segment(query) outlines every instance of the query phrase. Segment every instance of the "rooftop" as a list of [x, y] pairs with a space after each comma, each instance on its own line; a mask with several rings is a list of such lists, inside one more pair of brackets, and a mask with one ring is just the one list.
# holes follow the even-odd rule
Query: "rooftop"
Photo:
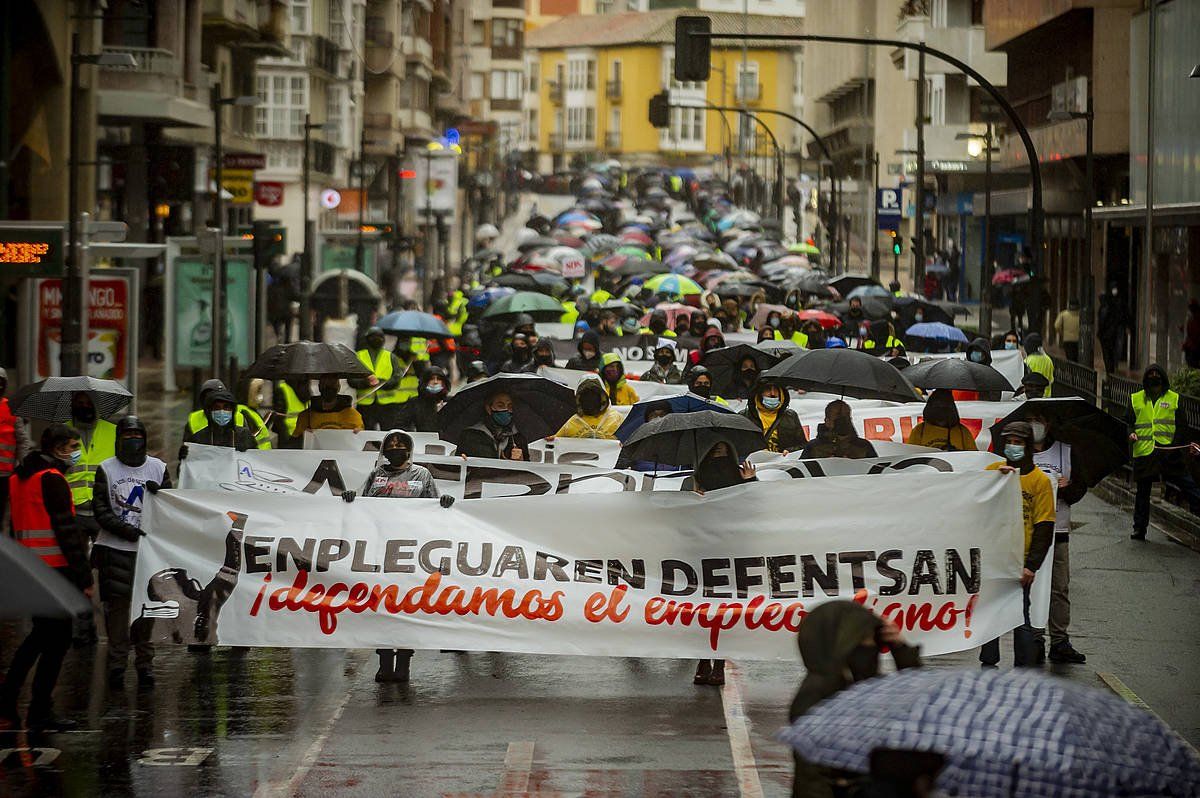
[[[532, 49], [561, 49], [575, 47], [597, 47], [648, 44], [665, 45], [674, 43], [675, 20], [679, 15], [696, 14], [695, 9], [676, 8], [605, 15], [570, 15], [526, 34], [525, 47]], [[803, 34], [803, 17], [792, 16], [743, 15], [739, 13], [709, 12], [714, 33], [742, 33], [744, 29], [750, 34]], [[755, 41], [751, 38], [749, 46], [789, 48], [800, 44], [774, 41]], [[713, 41], [714, 47], [741, 47], [741, 40]]]

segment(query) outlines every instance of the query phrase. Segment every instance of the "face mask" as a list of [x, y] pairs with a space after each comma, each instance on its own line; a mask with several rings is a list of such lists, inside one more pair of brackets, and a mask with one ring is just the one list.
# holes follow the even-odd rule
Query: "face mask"
[[671, 353], [662, 353], [655, 356], [655, 359], [658, 364], [664, 367], [668, 366], [673, 362], [674, 358]]
[[1115, 297], [1119, 294], [1118, 288], [1114, 287], [1110, 290], [1110, 294]]
[[581, 352], [581, 357], [586, 360], [593, 360], [596, 356], [596, 351], [589, 349], [582, 349]]
[[440, 383], [430, 383], [425, 388], [426, 393], [433, 395], [440, 395], [446, 388]]
[[704, 385], [698, 384], [691, 387], [692, 392], [705, 398], [709, 397], [711, 393], [711, 385]]
[[599, 415], [602, 409], [603, 403], [602, 398], [593, 391], [586, 393], [579, 398], [579, 405], [583, 415], [594, 416]]
[[72, 416], [77, 421], [85, 424], [94, 422], [96, 418], [95, 408], [91, 407], [72, 408]]
[[1017, 463], [1024, 460], [1026, 449], [1024, 445], [1020, 444], [1005, 444], [1004, 449], [1004, 454], [1008, 462], [1013, 463]]
[[411, 454], [409, 450], [402, 448], [395, 448], [383, 451], [383, 455], [390, 466], [400, 466], [408, 462], [411, 458]]
[[1005, 350], [1010, 350], [1008, 351], [1017, 350], [1018, 346], [1017, 342], [1011, 341], [1005, 341], [1004, 346]]
[[1044, 423], [1038, 422], [1030, 422], [1033, 434], [1033, 438], [1036, 443], [1040, 443], [1044, 441], [1046, 433], [1046, 428]]
[[1163, 382], [1157, 378], [1153, 378], [1145, 381], [1145, 386], [1148, 390], [1155, 391], [1160, 391], [1163, 387]]
[[922, 323], [924, 319], [923, 313], [917, 313], [914, 318], [916, 323]]
[[118, 441], [117, 446], [117, 453], [123, 462], [134, 463], [144, 459], [146, 448], [146, 441], [141, 438], [123, 438]]
[[384, 344], [384, 340], [380, 338], [368, 338], [366, 342], [367, 348], [372, 349], [378, 349], [382, 348]]
[[847, 668], [855, 681], [862, 681], [878, 675], [879, 669], [879, 662], [878, 649], [871, 645], [859, 645], [852, 650], [846, 661]]
[[763, 407], [769, 410], [774, 410], [780, 407], [782, 403], [781, 397], [768, 396], [764, 396], [761, 400]]
[[63, 462], [65, 462], [68, 467], [73, 467], [79, 462], [82, 456], [82, 450], [75, 450], [67, 455]]
[[780, 319], [776, 318], [772, 318], [767, 320], [770, 327], [774, 328], [778, 328], [780, 325]]
[[512, 422], [513, 416], [512, 411], [493, 411], [490, 415], [493, 422], [500, 427], [508, 427]]
[[983, 359], [982, 352], [974, 351], [969, 354], [969, 359], [973, 362], [977, 363], [981, 363]]
[[232, 420], [233, 416], [233, 412], [228, 410], [216, 410], [211, 413], [213, 422], [222, 427], [227, 426]]
[[741, 372], [743, 379], [747, 382], [752, 382], [757, 379], [758, 371], [751, 369], [746, 369]]
[[525, 348], [517, 348], [513, 350], [513, 359], [519, 362], [527, 361], [529, 357], [529, 351]]

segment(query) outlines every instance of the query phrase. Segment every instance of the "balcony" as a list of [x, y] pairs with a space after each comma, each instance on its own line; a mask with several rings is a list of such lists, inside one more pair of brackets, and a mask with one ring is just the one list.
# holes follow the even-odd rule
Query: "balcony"
[[[1002, 52], [986, 50], [984, 26], [950, 27], [933, 27], [928, 16], [908, 16], [901, 19], [897, 27], [897, 38], [910, 42], [923, 42], [968, 64], [994, 85], [1005, 86], [1007, 79], [1007, 56]], [[912, 50], [898, 49], [892, 52], [893, 64], [904, 69], [906, 79], [916, 81], [918, 77], [918, 54]], [[961, 70], [934, 57], [926, 57], [926, 74], [961, 74]], [[973, 86], [979, 84], [973, 79], [968, 79], [968, 84]]]
[[395, 35], [392, 31], [387, 29], [381, 24], [370, 24], [365, 27], [364, 36], [368, 48], [393, 49], [395, 44]]
[[619, 151], [621, 147], [621, 141], [622, 139], [620, 130], [611, 130], [606, 132], [605, 137], [605, 147], [611, 151]]
[[396, 129], [396, 120], [392, 114], [386, 113], [375, 112], [373, 113], [365, 113], [363, 117], [364, 128], [368, 131], [390, 131]]
[[561, 104], [563, 101], [563, 86], [557, 81], [546, 81], [550, 103]]
[[311, 40], [311, 47], [307, 62], [310, 67], [323, 71], [329, 76], [335, 79], [339, 77], [339, 51], [336, 45], [330, 40], [320, 36], [313, 36]]
[[560, 132], [554, 132], [549, 134], [548, 139], [548, 146], [550, 151], [556, 152], [560, 152], [564, 150], [565, 138], [564, 134]]
[[212, 114], [206, 102], [190, 98], [182, 77], [182, 66], [175, 54], [165, 49], [151, 48], [103, 46], [103, 53], [126, 54], [133, 57], [135, 65], [131, 67], [101, 67], [97, 83], [98, 113], [104, 119], [134, 119], [178, 126], [209, 127], [212, 123]]
[[622, 96], [622, 81], [618, 80], [608, 80], [606, 83], [606, 97], [612, 101], [620, 101]]
[[525, 5], [524, 0], [492, 0], [492, 8], [518, 9], [524, 9]]
[[514, 99], [494, 98], [490, 100], [491, 111], [504, 111], [515, 112], [521, 110], [521, 99]]
[[210, 38], [219, 45], [240, 47], [254, 52], [263, 57], [288, 57], [288, 4], [283, 0], [204, 0], [202, 22], [206, 38]]

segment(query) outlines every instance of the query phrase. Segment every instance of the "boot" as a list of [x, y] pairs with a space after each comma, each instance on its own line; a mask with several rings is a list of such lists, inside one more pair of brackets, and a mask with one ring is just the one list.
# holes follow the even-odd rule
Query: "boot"
[[698, 661], [696, 671], [694, 676], [693, 683], [697, 685], [704, 685], [709, 683], [709, 679], [712, 671], [712, 661], [708, 659], [703, 659]]
[[1065, 641], [1051, 646], [1049, 653], [1049, 658], [1052, 663], [1081, 664], [1086, 663], [1086, 656], [1074, 649], [1070, 642]]
[[1134, 531], [1130, 536], [1130, 540], [1141, 541], [1145, 541], [1147, 533], [1145, 527], [1140, 529], [1135, 529]]
[[397, 683], [408, 683], [410, 676], [410, 665], [413, 654], [413, 650], [398, 650], [394, 655], [395, 664], [393, 673], [389, 681]]
[[706, 683], [713, 686], [722, 686], [725, 682], [725, 662], [722, 658], [718, 660], [714, 660], [710, 675]]
[[389, 682], [393, 680], [395, 670], [396, 658], [394, 650], [388, 649], [379, 649], [377, 652], [379, 659], [379, 668], [375, 675], [374, 680], [379, 683]]

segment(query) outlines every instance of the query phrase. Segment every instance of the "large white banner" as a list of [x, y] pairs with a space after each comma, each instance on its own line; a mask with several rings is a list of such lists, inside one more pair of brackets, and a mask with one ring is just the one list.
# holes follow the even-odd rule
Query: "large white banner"
[[[227, 448], [193, 445], [180, 468], [179, 488], [195, 490], [216, 490], [253, 494], [307, 494], [340, 496], [344, 490], [361, 491], [378, 458], [375, 453], [356, 451], [278, 450], [234, 452]], [[690, 471], [652, 473], [567, 463], [526, 463], [489, 459], [417, 454], [415, 461], [431, 470], [440, 493], [463, 499], [553, 495], [571, 493], [606, 493], [692, 490]], [[898, 445], [894, 456], [857, 460], [837, 458], [800, 461], [798, 452], [785, 457], [763, 451], [751, 458], [758, 470], [758, 478], [763, 481], [832, 476], [928, 471], [945, 473], [981, 470], [999, 457], [985, 452], [942, 452]]]
[[[605, 468], [614, 468], [621, 444], [615, 440], [564, 438], [534, 441], [530, 445], [530, 457], [533, 462], [588, 464]], [[305, 450], [344, 451], [364, 451], [377, 452], [386, 432], [378, 431], [317, 430], [305, 432]], [[436, 433], [412, 432], [415, 455], [454, 455], [456, 448], [454, 444], [440, 439]]]
[[752, 483], [702, 495], [689, 492], [628, 492], [615, 495], [559, 495], [541, 499], [535, 513], [526, 502], [482, 499], [442, 508], [436, 500], [359, 499], [352, 503], [325, 496], [234, 494], [208, 491], [164, 490], [148, 499], [134, 585], [134, 622], [155, 640], [258, 646], [360, 648], [395, 647], [617, 656], [796, 660], [795, 635], [808, 610], [832, 598], [853, 598], [897, 624], [932, 655], [974, 647], [1021, 624], [1022, 521], [1018, 478], [993, 472], [867, 476]]

